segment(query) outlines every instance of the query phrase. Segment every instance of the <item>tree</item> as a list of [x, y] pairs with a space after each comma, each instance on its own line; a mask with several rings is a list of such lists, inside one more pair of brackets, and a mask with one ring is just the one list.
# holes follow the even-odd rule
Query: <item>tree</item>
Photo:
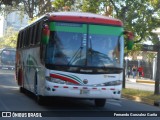
[[[73, 6], [78, 7], [77, 10], [84, 12], [90, 12], [99, 14], [103, 14], [105, 15], [114, 17], [122, 20], [124, 24], [124, 27], [125, 29], [133, 31], [135, 35], [135, 43], [141, 42], [148, 40], [152, 40], [156, 41], [158, 40], [156, 35], [152, 33], [152, 30], [156, 28], [157, 27], [159, 27], [160, 21], [160, 20], [156, 18], [159, 17], [160, 11], [159, 9], [160, 5], [160, 1], [158, 0], [127, 0], [123, 1], [117, 0], [84, 0], [78, 1], [78, 0], [74, 2], [71, 0], [55, 0], [53, 3], [53, 4], [57, 11], [59, 11], [57, 10], [63, 11], [63, 7], [67, 6], [71, 8], [70, 10], [74, 10], [73, 9]], [[69, 3], [71, 4], [66, 4]]]
[[17, 38], [18, 34], [17, 30], [16, 32], [13, 28], [8, 28], [5, 35], [1, 38], [0, 39], [0, 48], [5, 48], [3, 47], [12, 48], [16, 48]]
[[76, 4], [75, 3], [75, 0], [54, 0], [53, 5], [55, 11], [68, 11], [72, 10], [72, 5]]
[[0, 6], [3, 5], [8, 5], [13, 6], [13, 4], [15, 4], [16, 2], [16, 4], [20, 3], [20, 0], [0, 0]]
[[53, 10], [53, 8], [51, 2], [53, 0], [22, 0], [22, 2], [20, 2], [24, 5], [24, 9], [25, 11], [28, 15], [30, 19], [33, 19], [34, 17], [38, 17], [48, 12], [54, 11]]
[[0, 0], [0, 7], [1, 12], [5, 10], [7, 6], [9, 6], [15, 9], [20, 11], [24, 11], [24, 13], [28, 15], [30, 19], [34, 19], [32, 18], [41, 16], [46, 13], [49, 12], [53, 11], [52, 1], [54, 0]]

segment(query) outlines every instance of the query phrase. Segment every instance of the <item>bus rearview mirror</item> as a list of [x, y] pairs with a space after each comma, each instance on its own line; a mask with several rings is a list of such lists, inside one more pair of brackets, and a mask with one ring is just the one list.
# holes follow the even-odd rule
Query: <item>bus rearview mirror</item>
[[134, 46], [134, 40], [133, 42], [134, 37], [133, 33], [129, 31], [124, 31], [124, 35], [125, 35], [127, 40], [126, 43], [127, 50], [132, 50], [133, 46]]
[[48, 25], [44, 25], [42, 32], [42, 36], [41, 43], [44, 44], [48, 44], [49, 40], [50, 33], [49, 26]]

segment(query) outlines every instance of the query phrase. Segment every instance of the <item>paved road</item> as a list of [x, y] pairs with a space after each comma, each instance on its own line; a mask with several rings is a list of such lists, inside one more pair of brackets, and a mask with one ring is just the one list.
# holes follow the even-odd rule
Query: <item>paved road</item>
[[[42, 112], [44, 111], [53, 115], [55, 119], [75, 120], [75, 116], [73, 119], [71, 112], [77, 114], [77, 116], [83, 116], [82, 114], [87, 113], [90, 117], [84, 117], [83, 118], [83, 120], [87, 120], [90, 119], [94, 120], [99, 120], [99, 117], [91, 117], [95, 115], [100, 113], [107, 114], [114, 111], [116, 113], [122, 111], [120, 112], [127, 111], [140, 111], [138, 112], [145, 111], [155, 111], [160, 111], [160, 108], [157, 107], [131, 101], [126, 99], [116, 100], [108, 100], [105, 107], [101, 108], [95, 107], [93, 102], [88, 100], [65, 100], [59, 99], [53, 100], [48, 100], [46, 104], [43, 106], [38, 105], [35, 101], [34, 97], [31, 95], [27, 94], [23, 94], [19, 92], [19, 89], [14, 79], [14, 74], [11, 72], [6, 72], [2, 71], [1, 73], [0, 71], [0, 111], [24, 111], [22, 112], [29, 111], [37, 111]], [[58, 115], [57, 111], [61, 111], [59, 113], [63, 112], [69, 114], [66, 112], [70, 111], [71, 116], [66, 118], [67, 117], [62, 117]], [[120, 119], [124, 120], [123, 116], [119, 118], [115, 117], [109, 118], [111, 117], [101, 117], [102, 120], [111, 119], [115, 120], [116, 119], [120, 120]], [[76, 117], [76, 119], [82, 119], [82, 117]], [[49, 117], [44, 120], [53, 119], [53, 118], [49, 118]], [[135, 119], [142, 119], [142, 117], [139, 117]], [[152, 120], [157, 119], [157, 117], [153, 118], [152, 119]], [[143, 119], [151, 119], [149, 118], [143, 117], [145, 118]], [[133, 116], [132, 118], [129, 118], [134, 120]], [[13, 118], [11, 119], [16, 119], [17, 120], [17, 118]], [[44, 119], [45, 118], [42, 118], [40, 119]], [[2, 119], [1, 117], [0, 120]]]
[[128, 81], [126, 81], [126, 88], [130, 88], [142, 90], [155, 92], [154, 91], [154, 87], [155, 88], [154, 84], [142, 83], [136, 83]]

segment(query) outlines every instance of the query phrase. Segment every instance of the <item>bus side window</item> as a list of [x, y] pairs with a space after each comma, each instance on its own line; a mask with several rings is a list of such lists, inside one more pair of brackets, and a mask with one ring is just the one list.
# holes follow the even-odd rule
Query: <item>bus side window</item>
[[33, 36], [32, 34], [32, 39], [31, 44], [34, 45], [35, 45], [36, 33], [36, 26], [34, 25], [32, 30]]
[[34, 41], [36, 45], [38, 43], [39, 35], [39, 31], [38, 33], [39, 28], [39, 24], [37, 24], [36, 27], [35, 33], [36, 33], [35, 41]]
[[23, 32], [22, 30], [21, 37], [21, 42], [20, 45], [22, 49], [24, 45]]
[[26, 40], [27, 38], [25, 36], [25, 31], [23, 31], [22, 44], [22, 48], [25, 48], [26, 46]]
[[22, 39], [23, 43], [23, 47], [24, 49], [27, 45], [27, 41], [26, 38], [27, 40], [26, 35], [26, 31], [23, 31], [23, 41]]
[[26, 38], [27, 34], [26, 36], [27, 32], [28, 31], [24, 31], [23, 34], [23, 47], [27, 47], [27, 41], [28, 43], [27, 38], [27, 36]]
[[37, 31], [38, 26], [36, 24], [35, 26], [34, 33], [35, 35], [34, 40], [34, 44], [36, 44], [37, 38], [37, 34], [38, 36]]
[[39, 22], [38, 25], [36, 33], [37, 37], [36, 42], [36, 44], [40, 44], [41, 36], [42, 26], [43, 22]]
[[22, 47], [20, 45], [21, 36], [21, 33], [19, 33], [18, 36], [17, 44], [17, 48], [18, 48]]
[[25, 38], [26, 43], [26, 47], [28, 47], [30, 42], [30, 31], [29, 27], [26, 31], [25, 37], [26, 39]]
[[26, 33], [26, 41], [25, 39], [26, 43], [25, 47], [29, 45], [30, 39], [30, 28], [27, 28]]
[[22, 33], [20, 31], [19, 36], [19, 42], [18, 45], [20, 49], [21, 47], [21, 39]]
[[30, 36], [29, 34], [28, 45], [29, 46], [34, 45], [32, 44], [33, 42], [33, 28], [31, 26], [29, 29]]

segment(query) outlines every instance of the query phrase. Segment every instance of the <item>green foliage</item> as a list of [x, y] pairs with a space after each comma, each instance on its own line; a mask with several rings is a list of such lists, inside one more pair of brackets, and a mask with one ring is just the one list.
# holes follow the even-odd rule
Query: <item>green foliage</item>
[[139, 96], [144, 97], [148, 96], [153, 95], [153, 92], [149, 91], [147, 91], [136, 89], [126, 88], [128, 89], [123, 89], [123, 94], [128, 94], [134, 96]]
[[54, 0], [53, 4], [55, 11], [70, 11], [72, 7], [72, 5], [76, 2], [73, 0]]
[[15, 29], [11, 28], [8, 28], [5, 35], [3, 36], [5, 37], [0, 38], [0, 48], [5, 48], [3, 47], [12, 48], [16, 48], [17, 38], [18, 34], [19, 33], [13, 30]]
[[[3, 4], [7, 5], [14, 6], [28, 14], [31, 19], [35, 17], [40, 16], [48, 12], [55, 11], [77, 11], [88, 12], [106, 15], [107, 16], [112, 16], [112, 17], [120, 19], [124, 24], [124, 28], [133, 32], [134, 32], [135, 37], [134, 39], [135, 43], [143, 43], [143, 41], [151, 40], [155, 44], [159, 43], [158, 42], [158, 38], [156, 34], [152, 33], [152, 30], [160, 26], [160, 11], [159, 7], [160, 3], [160, 0], [108, 0], [53, 0], [55, 1], [47, 0], [37, 0], [33, 1], [29, 0], [17, 0], [13, 2], [6, 0], [0, 0], [1, 5]], [[134, 52], [139, 49], [140, 46], [138, 44], [134, 44], [134, 48], [132, 52]], [[131, 51], [128, 51], [124, 50], [127, 52], [131, 52]]]
[[[57, 11], [64, 11], [64, 9], [61, 9], [65, 6], [67, 6], [73, 9], [69, 9], [69, 10], [73, 10], [85, 12], [89, 12], [93, 13], [102, 14], [108, 16], [112, 16], [112, 17], [120, 19], [124, 24], [124, 27], [125, 29], [133, 32], [135, 36], [134, 41], [134, 43], [138, 43], [139, 44], [134, 44], [134, 46], [132, 50], [127, 50], [125, 47], [125, 52], [131, 55], [135, 54], [139, 54], [138, 50], [142, 49], [141, 48], [141, 44], [145, 41], [150, 40], [154, 43], [152, 44], [157, 44], [158, 42], [158, 38], [156, 34], [152, 33], [152, 30], [160, 26], [160, 11], [159, 7], [160, 3], [160, 0], [112, 0], [83, 0], [79, 1], [77, 0], [74, 2], [70, 2], [70, 4], [69, 5], [65, 4], [68, 2], [66, 1], [71, 1], [73, 0], [56, 0], [52, 3], [54, 3], [54, 7], [55, 7]], [[76, 9], [74, 8], [75, 6], [76, 8]]]
[[6, 9], [7, 7], [11, 8], [15, 8], [13, 9], [16, 10], [22, 11], [29, 16], [30, 19], [33, 19], [34, 17], [38, 17], [43, 15], [47, 13], [48, 12], [54, 11], [53, 10], [53, 8], [51, 0], [0, 0], [0, 12], [2, 13], [3, 11], [8, 12], [10, 12], [14, 10], [12, 9]]
[[159, 7], [160, 1], [158, 0], [124, 0], [126, 1], [118, 0], [84, 0], [73, 2], [73, 0], [55, 0], [53, 3], [53, 4], [57, 11], [64, 11], [63, 8], [63, 7], [68, 6], [70, 9], [72, 5], [73, 6], [79, 7], [76, 9], [83, 12], [89, 12], [111, 16], [116, 18], [121, 19], [124, 24], [125, 29], [128, 30], [133, 31], [136, 37], [135, 36], [135, 41], [139, 42], [141, 41], [152, 40], [154, 39], [156, 35], [153, 34], [152, 31], [154, 29], [158, 27], [159, 27], [160, 21], [157, 17], [160, 18], [159, 14], [158, 13], [160, 12]]
[[83, 0], [83, 3], [81, 7], [81, 11], [85, 12], [98, 13], [100, 8], [100, 4], [102, 3], [98, 2], [98, 0]]
[[141, 98], [145, 98], [149, 100], [147, 101], [151, 100], [156, 101], [160, 99], [160, 96], [158, 95], [154, 95], [152, 91], [148, 91], [136, 89], [126, 88], [127, 89], [123, 89], [122, 92], [123, 95], [135, 96], [139, 96]]

